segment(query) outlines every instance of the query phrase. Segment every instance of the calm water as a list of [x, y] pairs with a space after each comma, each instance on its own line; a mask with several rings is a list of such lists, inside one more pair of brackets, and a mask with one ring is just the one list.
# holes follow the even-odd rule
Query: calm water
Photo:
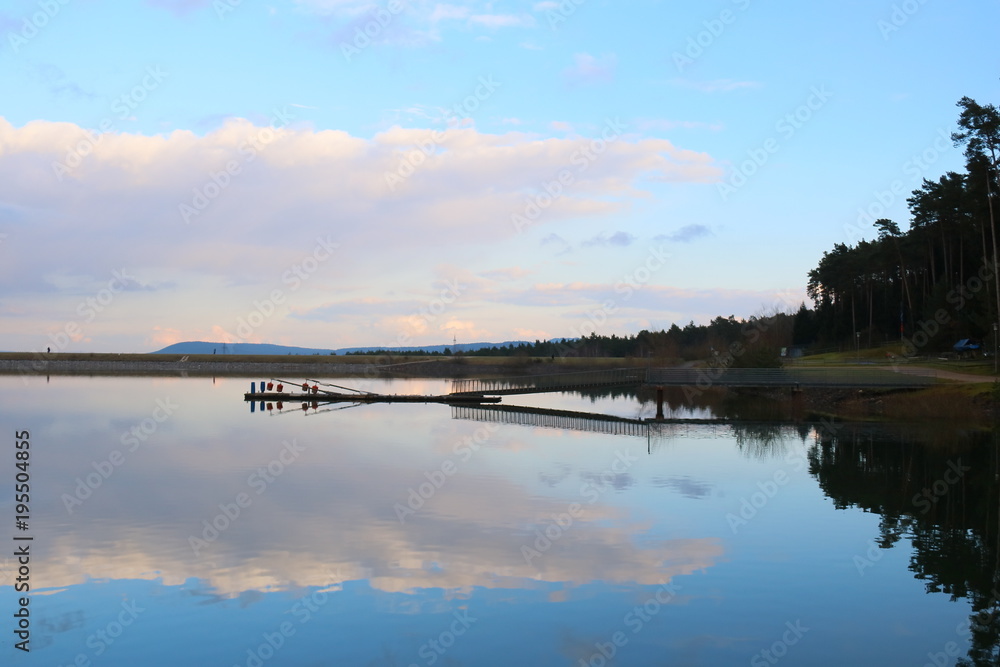
[[[998, 630], [985, 610], [994, 609], [1000, 514], [993, 435], [891, 428], [868, 431], [809, 424], [794, 427], [675, 426], [645, 435], [621, 435], [470, 420], [444, 405], [373, 405], [326, 411], [254, 412], [241, 400], [249, 379], [0, 378], [0, 419], [7, 442], [0, 466], [0, 508], [7, 544], [0, 557], [2, 664], [49, 665], [594, 665], [914, 665], [993, 664]], [[506, 398], [504, 403], [632, 416], [652, 416], [652, 406], [633, 397], [564, 395]], [[14, 649], [14, 535], [31, 535], [30, 655]], [[30, 431], [30, 530], [14, 530], [14, 432]], [[346, 385], [394, 393], [447, 392], [444, 381], [342, 381]], [[711, 416], [709, 406], [673, 411], [680, 416]]]

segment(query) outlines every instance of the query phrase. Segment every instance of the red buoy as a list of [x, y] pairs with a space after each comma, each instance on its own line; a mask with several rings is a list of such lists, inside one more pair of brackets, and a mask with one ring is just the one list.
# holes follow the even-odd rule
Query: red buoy
[[283, 390], [283, 386], [280, 382], [277, 386], [277, 392], [281, 393]]
[[274, 386], [272, 382], [268, 382], [267, 385], [267, 390], [269, 391], [273, 390], [273, 386]]
[[308, 392], [309, 391], [309, 387], [308, 383], [303, 383], [302, 385], [302, 389], [304, 392]]
[[313, 385], [311, 389], [313, 394], [317, 394], [318, 392], [318, 387], [317, 385]]

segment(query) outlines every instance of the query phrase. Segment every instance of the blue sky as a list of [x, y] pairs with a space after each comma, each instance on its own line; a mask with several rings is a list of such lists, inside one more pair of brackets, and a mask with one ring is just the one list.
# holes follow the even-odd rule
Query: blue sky
[[465, 2], [158, 0], [132, 3], [7, 0], [0, 10], [0, 212], [0, 349], [141, 352], [182, 340], [271, 342], [311, 346], [412, 345], [635, 332], [732, 314], [742, 317], [802, 302], [807, 272], [833, 244], [875, 235], [857, 218], [899, 184], [884, 213], [906, 227], [905, 198], [921, 181], [963, 167], [961, 151], [948, 142], [962, 95], [996, 104], [1000, 64], [994, 41], [1000, 4], [983, 0], [796, 4], [745, 0], [682, 4], [651, 1]]

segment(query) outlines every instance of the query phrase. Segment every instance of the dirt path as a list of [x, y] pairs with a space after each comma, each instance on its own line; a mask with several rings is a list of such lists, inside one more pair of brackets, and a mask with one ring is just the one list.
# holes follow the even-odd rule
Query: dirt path
[[968, 383], [979, 383], [992, 382], [996, 381], [1000, 378], [992, 375], [979, 375], [955, 372], [941, 369], [916, 366], [908, 366], [897, 370], [901, 373], [929, 377], [934, 377]]

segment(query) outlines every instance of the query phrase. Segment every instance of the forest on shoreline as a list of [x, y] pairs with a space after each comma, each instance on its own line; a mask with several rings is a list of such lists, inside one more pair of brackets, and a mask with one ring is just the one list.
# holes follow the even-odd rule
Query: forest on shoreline
[[936, 180], [925, 179], [907, 200], [911, 218], [906, 232], [894, 221], [883, 217], [872, 222], [877, 235], [872, 241], [862, 239], [852, 246], [841, 242], [825, 253], [816, 268], [809, 272], [807, 291], [814, 305], [799, 341], [833, 345], [856, 338], [865, 346], [899, 340], [908, 356], [949, 349], [959, 339], [991, 340], [1000, 309], [1000, 295], [995, 267], [998, 259], [995, 223], [998, 190], [997, 171], [1000, 166], [1000, 112], [995, 105], [982, 105], [965, 96], [956, 104], [960, 109], [957, 131], [950, 135], [956, 146], [965, 146], [966, 169], [964, 173], [948, 172]]

